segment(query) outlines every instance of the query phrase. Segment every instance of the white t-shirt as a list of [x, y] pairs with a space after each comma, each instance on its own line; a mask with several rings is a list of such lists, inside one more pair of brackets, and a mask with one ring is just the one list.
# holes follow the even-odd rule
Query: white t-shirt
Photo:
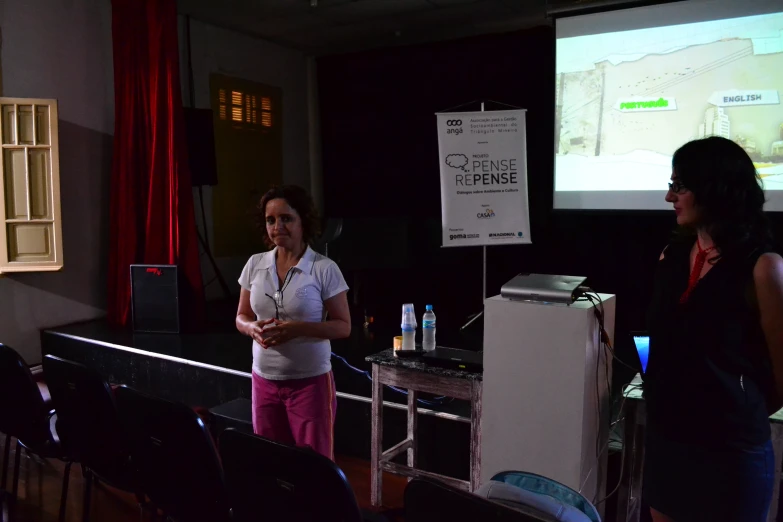
[[[250, 292], [250, 303], [257, 320], [264, 320], [276, 317], [275, 292], [281, 289], [282, 297], [278, 305], [280, 321], [322, 322], [326, 316], [325, 301], [349, 289], [338, 266], [331, 260], [308, 247], [298, 264], [289, 271], [284, 282], [279, 281], [276, 266], [276, 248], [271, 251], [253, 255], [246, 264], [238, 281], [242, 288]], [[253, 370], [257, 375], [270, 380], [304, 379], [324, 374], [331, 370], [331, 348], [329, 340], [312, 338], [296, 338], [286, 343], [265, 349], [253, 341]]]

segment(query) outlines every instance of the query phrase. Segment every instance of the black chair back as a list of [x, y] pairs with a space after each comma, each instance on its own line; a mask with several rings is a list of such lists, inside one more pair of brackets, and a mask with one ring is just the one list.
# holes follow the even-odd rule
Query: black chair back
[[48, 412], [40, 391], [27, 365], [21, 356], [9, 346], [0, 343], [0, 432], [18, 439], [28, 447], [35, 448], [43, 445], [50, 441], [51, 437], [48, 422]]
[[220, 452], [233, 509], [234, 519], [241, 522], [279, 522], [359, 522], [363, 519], [353, 491], [339, 467], [329, 459], [308, 449], [290, 447], [256, 436], [227, 428], [220, 436]]
[[136, 491], [130, 467], [129, 444], [121, 423], [111, 387], [106, 383], [98, 372], [81, 364], [47, 354], [43, 360], [44, 373], [57, 413], [57, 431], [63, 445], [69, 456], [86, 466], [113, 485], [126, 489]]
[[121, 385], [115, 392], [115, 399], [130, 443], [131, 455], [142, 489], [153, 504], [167, 515], [180, 521], [218, 521], [227, 520], [230, 513], [221, 465], [212, 439], [199, 416], [190, 408], [185, 405], [150, 396]]
[[408, 484], [405, 491], [405, 522], [473, 522], [477, 521], [488, 522], [552, 522], [551, 519], [544, 519], [529, 515], [505, 506], [439, 482], [420, 479], [415, 479]]

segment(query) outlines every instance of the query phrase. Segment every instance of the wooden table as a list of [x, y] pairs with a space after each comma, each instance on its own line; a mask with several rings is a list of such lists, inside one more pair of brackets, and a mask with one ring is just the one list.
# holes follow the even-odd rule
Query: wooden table
[[[372, 364], [373, 389], [372, 393], [371, 462], [371, 505], [377, 507], [382, 505], [382, 477], [384, 471], [414, 478], [420, 477], [431, 478], [471, 492], [480, 486], [481, 439], [480, 422], [481, 417], [482, 373], [444, 369], [429, 365], [416, 358], [399, 358], [394, 356], [393, 350], [389, 349], [367, 357], [366, 360]], [[464, 400], [471, 401], [471, 416], [470, 481], [465, 481], [417, 469], [417, 392], [422, 392]], [[407, 429], [406, 439], [383, 452], [383, 385], [393, 386], [408, 390]], [[394, 458], [407, 452], [407, 466], [391, 462]]]
[[[617, 509], [617, 522], [639, 522], [641, 513], [642, 487], [646, 425], [646, 412], [641, 379], [639, 375], [623, 390], [623, 405], [621, 413], [625, 417], [623, 442], [625, 454], [623, 462], [620, 488], [618, 492]], [[770, 417], [776, 470], [771, 507], [766, 522], [774, 522], [777, 517], [781, 477], [781, 469], [783, 462], [783, 408]]]

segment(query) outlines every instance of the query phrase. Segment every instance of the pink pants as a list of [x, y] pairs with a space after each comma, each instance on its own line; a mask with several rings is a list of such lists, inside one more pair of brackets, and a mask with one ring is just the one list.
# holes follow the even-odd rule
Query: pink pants
[[312, 378], [279, 381], [265, 379], [253, 373], [252, 382], [253, 427], [255, 434], [291, 446], [308, 447], [334, 461], [333, 438], [333, 431], [337, 402], [332, 371]]

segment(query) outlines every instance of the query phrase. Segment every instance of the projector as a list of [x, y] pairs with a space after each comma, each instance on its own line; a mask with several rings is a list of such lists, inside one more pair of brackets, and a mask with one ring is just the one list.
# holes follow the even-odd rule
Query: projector
[[581, 293], [580, 287], [586, 282], [586, 277], [540, 274], [519, 274], [501, 287], [501, 296], [508, 299], [570, 304], [576, 300]]

